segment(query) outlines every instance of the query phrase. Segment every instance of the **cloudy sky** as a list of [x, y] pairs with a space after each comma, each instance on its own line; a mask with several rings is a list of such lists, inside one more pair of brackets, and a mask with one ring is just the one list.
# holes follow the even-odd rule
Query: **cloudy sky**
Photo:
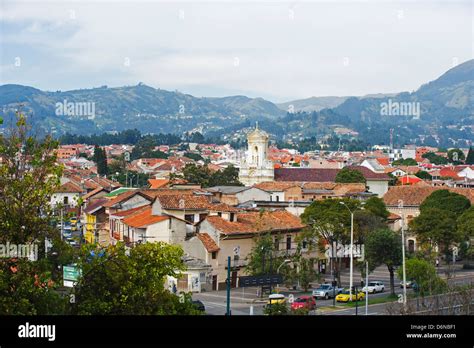
[[473, 57], [473, 1], [453, 1], [253, 1], [223, 0], [186, 2], [180, 1], [18, 1], [2, 0], [0, 14], [1, 84], [10, 83], [29, 85], [45, 90], [62, 90], [108, 86], [134, 85], [140, 82], [164, 89], [180, 91], [198, 96], [217, 96], [244, 94], [253, 97], [260, 96], [277, 102], [313, 96], [344, 95], [361, 95], [415, 90], [423, 83], [433, 80], [450, 68]]

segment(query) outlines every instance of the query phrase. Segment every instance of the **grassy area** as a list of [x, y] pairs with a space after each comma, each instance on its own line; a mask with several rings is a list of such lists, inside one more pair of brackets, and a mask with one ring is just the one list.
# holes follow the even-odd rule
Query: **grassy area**
[[[368, 304], [370, 305], [396, 301], [399, 298], [396, 296], [388, 295], [388, 296], [372, 298], [371, 299], [369, 295], [369, 299]], [[341, 304], [346, 307], [354, 307], [356, 306], [356, 302], [349, 302], [347, 303]], [[365, 306], [365, 299], [362, 300], [358, 302], [358, 307]]]

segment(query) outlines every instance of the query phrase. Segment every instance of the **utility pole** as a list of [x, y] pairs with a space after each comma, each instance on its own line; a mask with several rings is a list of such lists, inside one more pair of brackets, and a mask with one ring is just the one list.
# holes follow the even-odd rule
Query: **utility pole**
[[231, 258], [229, 255], [228, 259], [227, 272], [227, 278], [226, 282], [227, 288], [227, 292], [226, 311], [226, 315], [229, 316], [231, 315], [230, 304], [230, 300], [231, 282], [231, 278], [230, 280], [231, 272]]
[[401, 222], [402, 226], [401, 227], [402, 247], [402, 262], [403, 282], [403, 302], [404, 308], [406, 311], [407, 298], [406, 281], [406, 277], [405, 256], [405, 239], [404, 232], [405, 226], [404, 221], [403, 204], [403, 200], [399, 200], [399, 207], [401, 214], [401, 218], [402, 216]]
[[353, 275], [353, 244], [354, 224], [354, 212], [342, 201], [338, 202], [344, 206], [348, 209], [351, 215], [351, 223], [350, 244], [350, 284], [349, 289], [350, 295], [350, 299], [352, 299]]
[[366, 261], [366, 283], [365, 285], [366, 289], [366, 293], [365, 310], [365, 314], [368, 315], [368, 261]]
[[[353, 278], [353, 235], [354, 215], [352, 211], [351, 212], [351, 226], [350, 245], [350, 295], [351, 297], [349, 298], [352, 298], [352, 294]], [[356, 296], [357, 298], [357, 293]]]
[[61, 223], [61, 240], [63, 240], [63, 210], [62, 206], [60, 211]]

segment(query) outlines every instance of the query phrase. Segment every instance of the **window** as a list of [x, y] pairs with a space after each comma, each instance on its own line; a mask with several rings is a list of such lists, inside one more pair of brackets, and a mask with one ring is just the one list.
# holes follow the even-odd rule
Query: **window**
[[275, 237], [274, 242], [274, 248], [277, 252], [279, 249], [279, 247], [280, 241], [278, 237]]
[[291, 236], [287, 236], [286, 241], [286, 249], [289, 250], [291, 249]]
[[235, 213], [230, 213], [230, 221], [233, 222], [234, 221]]
[[218, 216], [221, 217], [222, 217], [222, 212], [218, 212]]
[[279, 196], [276, 196], [276, 201], [279, 202]]
[[70, 204], [69, 203], [69, 197], [67, 196], [66, 195], [63, 199], [63, 203], [66, 205]]
[[307, 242], [308, 241], [304, 240], [302, 242], [302, 249], [307, 249]]
[[186, 214], [185, 216], [185, 220], [189, 222], [194, 223], [194, 214]]
[[217, 252], [215, 251], [216, 252], [212, 252], [212, 253], [211, 256], [212, 254], [212, 259], [217, 259]]

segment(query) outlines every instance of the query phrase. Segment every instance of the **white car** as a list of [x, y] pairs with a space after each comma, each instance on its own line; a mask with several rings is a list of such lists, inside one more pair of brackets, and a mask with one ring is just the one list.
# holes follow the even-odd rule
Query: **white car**
[[369, 282], [368, 286], [363, 287], [362, 291], [364, 292], [368, 291], [370, 293], [384, 292], [385, 288], [384, 284], [380, 281], [371, 281], [373, 282]]

